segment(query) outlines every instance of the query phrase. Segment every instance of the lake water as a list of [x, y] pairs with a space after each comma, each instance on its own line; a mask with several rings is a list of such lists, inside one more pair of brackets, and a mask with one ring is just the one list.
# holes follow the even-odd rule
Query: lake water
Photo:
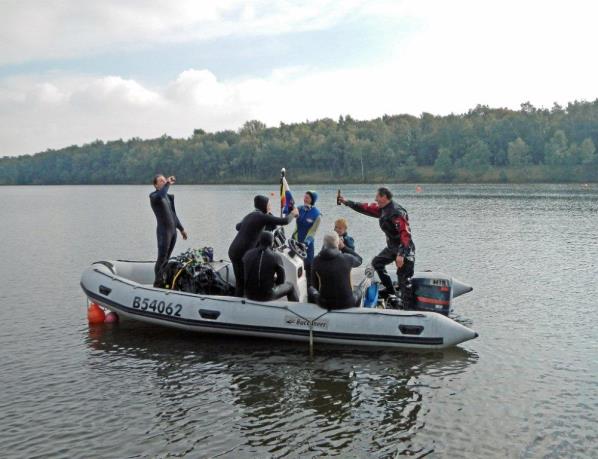
[[[391, 187], [410, 214], [417, 251], [416, 269], [442, 270], [474, 286], [475, 291], [455, 301], [457, 319], [480, 333], [480, 337], [452, 350], [426, 353], [317, 347], [312, 358], [305, 344], [205, 336], [134, 323], [89, 328], [86, 321], [86, 300], [79, 286], [80, 272], [93, 261], [104, 259], [152, 259], [155, 255], [155, 224], [148, 200], [149, 186], [50, 187], [2, 187], [0, 239], [2, 259], [0, 266], [0, 456], [5, 457], [317, 457], [321, 456], [366, 457], [598, 457], [598, 185], [425, 185], [419, 194], [411, 184]], [[209, 245], [223, 258], [235, 232], [234, 226], [252, 207], [252, 195], [277, 191], [273, 186], [174, 186], [178, 212], [191, 240], [179, 240], [176, 251]], [[347, 217], [360, 253], [370, 260], [385, 243], [376, 221], [335, 205], [336, 186], [318, 186], [324, 228], [332, 228], [335, 217]], [[374, 185], [343, 186], [344, 195], [357, 200], [373, 199]]]

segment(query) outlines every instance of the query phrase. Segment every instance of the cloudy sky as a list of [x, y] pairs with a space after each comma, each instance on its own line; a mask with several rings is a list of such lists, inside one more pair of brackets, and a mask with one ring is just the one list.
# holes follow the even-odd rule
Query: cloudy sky
[[461, 113], [478, 104], [516, 108], [525, 100], [544, 107], [575, 100], [595, 100], [598, 96], [598, 62], [595, 49], [598, 42], [598, 28], [594, 25], [598, 8], [593, 1], [485, 0], [381, 0], [212, 1], [188, 0], [114, 0], [92, 1], [68, 0], [0, 0], [0, 156], [13, 156], [93, 141], [135, 137], [150, 138], [165, 134], [187, 138], [196, 127], [206, 130], [237, 129], [248, 119], [259, 119], [269, 125], [349, 114], [361, 120], [388, 114]]

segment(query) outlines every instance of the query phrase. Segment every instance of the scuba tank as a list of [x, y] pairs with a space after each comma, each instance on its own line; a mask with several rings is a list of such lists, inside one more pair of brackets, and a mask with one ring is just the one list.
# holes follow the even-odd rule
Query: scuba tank
[[367, 288], [365, 293], [364, 298], [363, 306], [367, 308], [375, 308], [378, 304], [378, 283], [374, 282]]

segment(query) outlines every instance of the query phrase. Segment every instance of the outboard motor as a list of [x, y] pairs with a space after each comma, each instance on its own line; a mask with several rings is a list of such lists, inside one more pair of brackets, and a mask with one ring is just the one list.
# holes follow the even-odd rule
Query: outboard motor
[[418, 272], [411, 278], [414, 294], [414, 309], [419, 310], [435, 312], [448, 316], [451, 309], [451, 302], [453, 298], [469, 292], [473, 290], [473, 288], [445, 274], [437, 272]]

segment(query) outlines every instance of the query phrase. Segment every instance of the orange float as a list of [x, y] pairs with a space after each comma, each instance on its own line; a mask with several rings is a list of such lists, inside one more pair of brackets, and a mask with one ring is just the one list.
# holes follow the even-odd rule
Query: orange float
[[95, 303], [91, 303], [89, 307], [87, 312], [87, 316], [89, 324], [100, 324], [104, 322], [105, 318], [105, 314], [103, 310]]

